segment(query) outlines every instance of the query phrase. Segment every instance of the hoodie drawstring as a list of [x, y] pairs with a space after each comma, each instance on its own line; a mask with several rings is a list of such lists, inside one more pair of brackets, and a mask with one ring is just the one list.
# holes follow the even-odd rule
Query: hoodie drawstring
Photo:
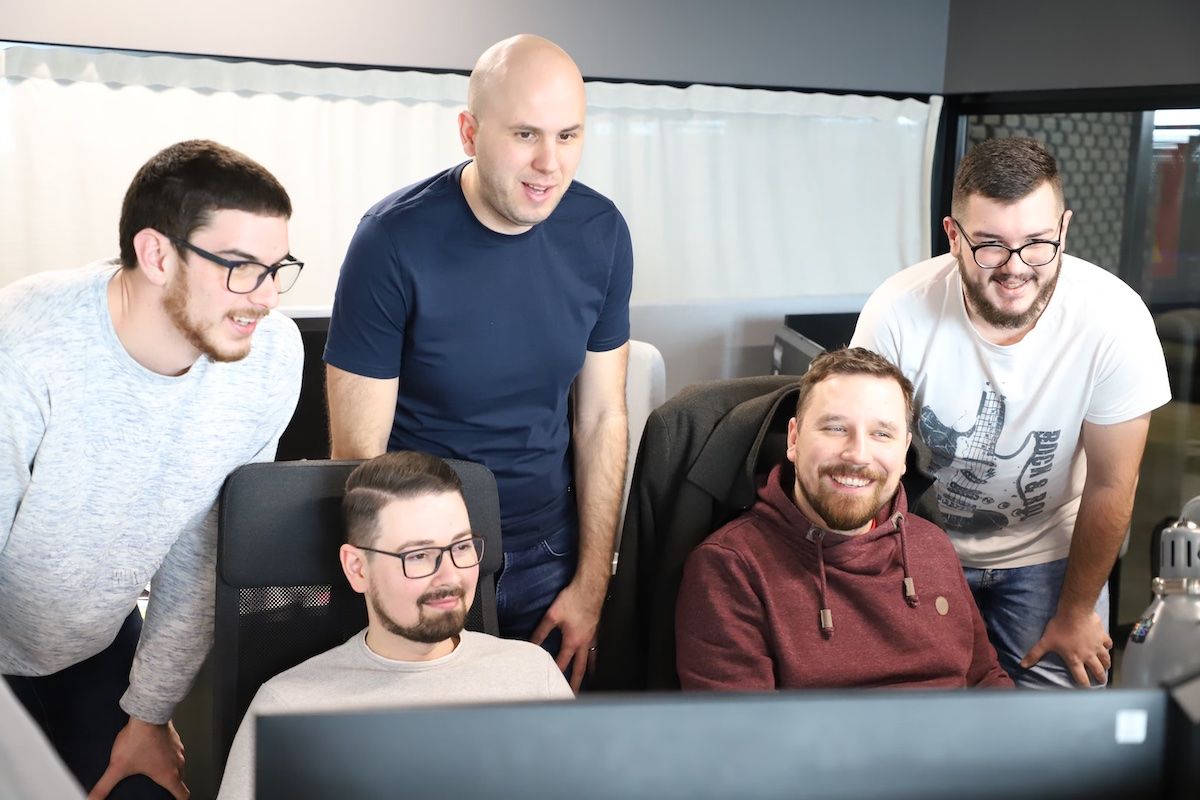
[[827, 638], [831, 637], [833, 630], [832, 613], [828, 605], [826, 572], [823, 557], [823, 542], [825, 531], [814, 526], [808, 531], [807, 538], [816, 544], [818, 566], [820, 603], [819, 624], [823, 634]]
[[903, 578], [903, 590], [905, 599], [909, 606], [914, 608], [918, 606], [919, 600], [914, 579], [910, 576], [903, 513], [897, 512], [892, 519], [897, 529], [900, 543]]

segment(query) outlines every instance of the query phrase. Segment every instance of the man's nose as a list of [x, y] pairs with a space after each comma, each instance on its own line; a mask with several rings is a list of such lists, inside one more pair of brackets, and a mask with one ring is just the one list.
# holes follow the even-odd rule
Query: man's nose
[[540, 142], [537, 149], [533, 163], [534, 168], [540, 172], [549, 174], [558, 171], [558, 142], [554, 137], [550, 137]]

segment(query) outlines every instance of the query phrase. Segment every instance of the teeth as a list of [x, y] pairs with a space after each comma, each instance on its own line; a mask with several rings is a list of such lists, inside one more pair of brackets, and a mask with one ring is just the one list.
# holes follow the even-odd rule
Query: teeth
[[832, 478], [838, 483], [847, 486], [857, 488], [868, 485], [870, 481], [864, 478], [855, 478], [847, 476], [840, 476]]

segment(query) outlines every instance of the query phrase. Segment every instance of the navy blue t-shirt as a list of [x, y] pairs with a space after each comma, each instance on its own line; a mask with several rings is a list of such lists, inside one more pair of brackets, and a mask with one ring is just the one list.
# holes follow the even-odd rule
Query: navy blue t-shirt
[[483, 226], [470, 210], [458, 181], [465, 163], [386, 197], [365, 214], [352, 240], [339, 277], [324, 357], [326, 363], [353, 374], [384, 379], [399, 377], [399, 394], [388, 450], [412, 449], [486, 464], [497, 477], [504, 530], [515, 533], [544, 510], [561, 505], [570, 483], [568, 393], [588, 351], [609, 351], [629, 339], [629, 300], [632, 283], [632, 247], [627, 225], [612, 201], [574, 181], [551, 216], [520, 235], [502, 235]]

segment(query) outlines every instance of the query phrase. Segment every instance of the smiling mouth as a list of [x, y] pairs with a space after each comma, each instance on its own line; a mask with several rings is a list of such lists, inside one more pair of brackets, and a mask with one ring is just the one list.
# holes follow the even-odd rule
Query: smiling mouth
[[538, 197], [542, 197], [549, 193], [554, 187], [551, 185], [537, 185], [526, 182], [522, 182], [522, 185], [532, 194]]
[[863, 476], [847, 475], [831, 475], [827, 476], [835, 483], [846, 488], [861, 488], [869, 485], [874, 482], [871, 478]]

